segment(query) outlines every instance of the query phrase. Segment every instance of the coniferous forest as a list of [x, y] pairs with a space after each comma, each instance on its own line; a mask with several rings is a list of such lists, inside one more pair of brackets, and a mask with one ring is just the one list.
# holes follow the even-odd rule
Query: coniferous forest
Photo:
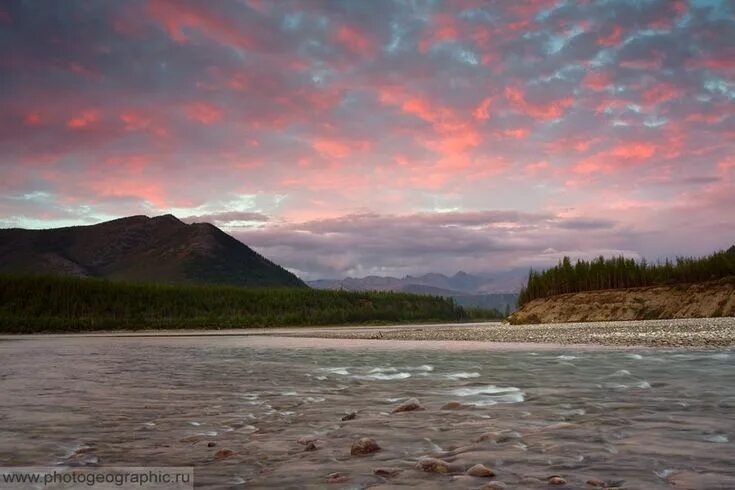
[[49, 276], [26, 276], [0, 275], [0, 332], [12, 333], [167, 328], [181, 329], [192, 328], [207, 329], [288, 326], [445, 322], [502, 319], [503, 315], [495, 309], [464, 308], [455, 304], [450, 298], [402, 293], [366, 291], [362, 292], [323, 290], [304, 288], [250, 288], [233, 286], [129, 283], [101, 279]]
[[530, 271], [526, 286], [521, 289], [518, 302], [519, 307], [535, 299], [562, 294], [596, 290], [641, 287], [659, 285], [671, 285], [710, 281], [735, 276], [735, 246], [725, 251], [720, 251], [702, 258], [680, 257], [672, 261], [667, 259], [658, 263], [650, 263], [622, 257], [610, 258], [599, 257], [591, 261], [579, 260], [573, 265], [569, 257], [565, 257], [555, 266], [542, 272]]

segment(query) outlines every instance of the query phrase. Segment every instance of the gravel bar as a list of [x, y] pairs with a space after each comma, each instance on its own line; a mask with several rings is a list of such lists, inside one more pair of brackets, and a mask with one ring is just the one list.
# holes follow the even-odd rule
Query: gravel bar
[[512, 325], [505, 323], [494, 323], [467, 325], [415, 326], [398, 326], [382, 328], [321, 330], [301, 332], [293, 331], [288, 336], [302, 337], [401, 340], [479, 341], [521, 343], [590, 344], [618, 346], [678, 347], [724, 347], [735, 346], [735, 317], [715, 318], [569, 323], [521, 325]]

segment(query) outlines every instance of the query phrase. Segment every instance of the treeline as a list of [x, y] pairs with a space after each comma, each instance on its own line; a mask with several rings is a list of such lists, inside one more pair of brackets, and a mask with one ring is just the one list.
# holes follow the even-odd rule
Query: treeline
[[496, 310], [466, 310], [447, 298], [387, 292], [355, 292], [289, 288], [268, 289], [225, 286], [198, 286], [125, 283], [96, 279], [49, 276], [0, 276], [0, 332], [11, 333], [167, 328], [200, 328], [204, 329], [375, 323], [450, 322], [502, 318]]
[[726, 251], [720, 251], [702, 258], [691, 258], [681, 257], [673, 261], [667, 260], [662, 263], [649, 264], [645, 260], [639, 261], [622, 257], [605, 259], [601, 256], [591, 261], [578, 260], [574, 266], [568, 257], [564, 257], [558, 265], [542, 272], [530, 271], [527, 283], [520, 291], [518, 305], [522, 306], [532, 300], [561, 294], [595, 290], [638, 287], [657, 285], [681, 284], [714, 280], [735, 275], [735, 245]]

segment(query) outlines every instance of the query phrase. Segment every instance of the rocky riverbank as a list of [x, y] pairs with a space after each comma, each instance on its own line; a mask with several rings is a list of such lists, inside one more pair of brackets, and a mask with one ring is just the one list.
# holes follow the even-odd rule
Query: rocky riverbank
[[735, 317], [717, 318], [599, 322], [514, 325], [503, 323], [493, 323], [468, 326], [456, 325], [396, 327], [381, 329], [345, 329], [305, 331], [292, 331], [288, 336], [364, 339], [400, 340], [480, 341], [514, 343], [590, 344], [620, 346], [679, 347], [725, 347], [735, 345]]

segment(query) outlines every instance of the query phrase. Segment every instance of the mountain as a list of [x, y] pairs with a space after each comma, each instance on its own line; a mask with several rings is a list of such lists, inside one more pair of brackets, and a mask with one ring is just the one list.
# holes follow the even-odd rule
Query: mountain
[[311, 287], [319, 289], [341, 289], [353, 291], [367, 291], [371, 290], [390, 291], [396, 291], [448, 297], [454, 298], [455, 302], [463, 306], [493, 308], [503, 311], [508, 307], [514, 310], [517, 300], [517, 295], [514, 291], [518, 290], [526, 271], [518, 271], [514, 270], [492, 276], [479, 276], [460, 271], [452, 276], [436, 273], [430, 273], [419, 276], [408, 276], [401, 278], [386, 276], [369, 276], [362, 278], [348, 278], [335, 280], [323, 279], [307, 282]]
[[226, 284], [248, 286], [307, 287], [298, 277], [263, 257], [242, 243], [211, 224], [205, 223], [185, 224], [171, 214], [157, 217], [133, 216], [92, 225], [43, 230], [11, 229], [0, 229], [0, 273], [56, 274], [154, 282]]

